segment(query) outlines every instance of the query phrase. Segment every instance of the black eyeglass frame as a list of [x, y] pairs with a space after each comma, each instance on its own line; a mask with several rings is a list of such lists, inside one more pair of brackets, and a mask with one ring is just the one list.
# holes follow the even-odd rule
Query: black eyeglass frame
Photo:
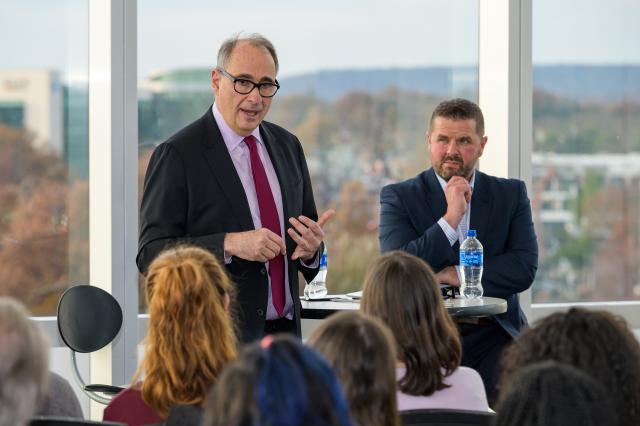
[[[220, 73], [224, 76], [230, 79], [233, 83], [234, 90], [239, 94], [246, 95], [250, 93], [257, 87], [260, 95], [265, 98], [269, 98], [273, 97], [277, 93], [280, 88], [280, 85], [278, 81], [272, 82], [268, 82], [256, 83], [248, 79], [236, 77], [232, 75], [222, 68], [217, 68]], [[251, 89], [245, 92], [239, 91], [236, 86], [236, 83], [240, 81], [241, 82], [249, 83], [252, 85]], [[262, 87], [267, 87], [270, 86], [276, 88], [274, 93], [270, 95], [265, 95], [261, 92]]]

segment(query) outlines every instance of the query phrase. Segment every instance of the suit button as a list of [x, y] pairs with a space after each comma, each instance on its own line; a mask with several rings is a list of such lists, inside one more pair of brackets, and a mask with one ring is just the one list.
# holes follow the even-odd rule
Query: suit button
[[259, 316], [263, 316], [264, 312], [262, 309], [258, 308], [256, 311], [257, 315]]
[[267, 272], [265, 267], [264, 267], [260, 269], [260, 273], [263, 275], [266, 275]]

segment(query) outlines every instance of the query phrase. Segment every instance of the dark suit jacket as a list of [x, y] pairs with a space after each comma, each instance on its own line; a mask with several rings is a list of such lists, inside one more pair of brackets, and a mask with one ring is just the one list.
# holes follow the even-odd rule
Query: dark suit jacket
[[[202, 117], [184, 128], [156, 148], [150, 160], [146, 175], [140, 214], [140, 233], [137, 266], [143, 273], [152, 261], [165, 247], [179, 242], [194, 244], [210, 250], [223, 262], [223, 241], [226, 233], [253, 230], [254, 227], [247, 199], [241, 182], [212, 113], [210, 107]], [[282, 192], [285, 226], [289, 228], [288, 217], [302, 215], [318, 220], [309, 174], [301, 145], [296, 137], [284, 129], [271, 123], [263, 122], [260, 126], [260, 132], [276, 172]], [[246, 342], [257, 339], [263, 334], [268, 298], [268, 280], [265, 265], [259, 262], [252, 262], [234, 257], [227, 270], [237, 286], [237, 302], [235, 311], [239, 325], [240, 339]], [[295, 310], [298, 334], [300, 335], [300, 308], [298, 282], [298, 269], [309, 280], [315, 276], [317, 269], [306, 268], [299, 261], [291, 261], [290, 256], [297, 245], [287, 234], [286, 240], [289, 283]]]
[[[475, 229], [484, 250], [484, 267], [482, 281], [485, 296], [507, 299], [508, 309], [506, 313], [495, 316], [496, 320], [514, 338], [527, 321], [519, 305], [517, 294], [529, 288], [533, 281], [537, 268], [538, 250], [529, 201], [524, 183], [515, 179], [505, 179], [489, 176], [476, 170], [475, 181], [471, 204], [470, 229]], [[424, 259], [437, 272], [448, 266], [459, 264], [459, 242], [452, 246], [437, 222], [445, 213], [447, 208], [445, 196], [434, 170], [430, 168], [412, 179], [384, 187], [381, 192], [380, 244], [382, 252], [393, 250], [403, 250]]]

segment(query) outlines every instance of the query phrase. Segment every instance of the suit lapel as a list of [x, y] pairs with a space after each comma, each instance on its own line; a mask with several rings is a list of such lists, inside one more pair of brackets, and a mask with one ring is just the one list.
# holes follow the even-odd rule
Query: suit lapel
[[447, 207], [445, 195], [433, 169], [434, 168], [430, 168], [422, 173], [421, 177], [425, 191], [427, 202], [427, 209], [431, 212], [432, 222], [437, 222], [446, 212]]
[[253, 229], [254, 227], [249, 206], [245, 192], [237, 172], [212, 113], [211, 108], [208, 111], [202, 119], [205, 121], [204, 126], [203, 140], [205, 156], [212, 172], [214, 176], [217, 180], [236, 218], [237, 217], [242, 229]]
[[479, 240], [486, 239], [489, 220], [491, 214], [492, 202], [491, 195], [489, 192], [489, 186], [485, 175], [476, 169], [476, 175], [473, 193], [471, 203], [470, 229], [476, 229]]

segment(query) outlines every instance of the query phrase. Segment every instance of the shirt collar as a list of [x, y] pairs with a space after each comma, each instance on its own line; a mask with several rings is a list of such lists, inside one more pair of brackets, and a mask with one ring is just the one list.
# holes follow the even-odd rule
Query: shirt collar
[[[212, 112], [228, 151], [231, 152], [238, 148], [242, 143], [245, 137], [237, 134], [227, 123], [217, 107], [215, 101], [212, 107]], [[260, 134], [259, 125], [251, 134], [256, 138], [259, 143], [263, 143]]]
[[[443, 191], [445, 190], [448, 183], [449, 182], [445, 181], [436, 171], [436, 176], [440, 184]], [[474, 169], [471, 180], [470, 181], [470, 186], [472, 190], [474, 189], [475, 179], [475, 169]]]

